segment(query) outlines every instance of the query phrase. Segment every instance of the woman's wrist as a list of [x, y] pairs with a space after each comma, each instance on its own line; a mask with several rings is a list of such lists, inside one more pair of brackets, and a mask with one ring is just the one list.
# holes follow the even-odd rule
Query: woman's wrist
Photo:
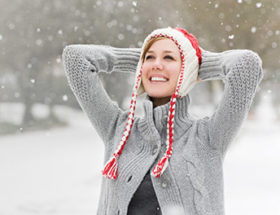
[[199, 80], [203, 81], [212, 80], [216, 80], [223, 79], [225, 76], [225, 74], [223, 70], [223, 66], [222, 64], [223, 62], [222, 57], [222, 53], [219, 53], [202, 50], [202, 61], [198, 72], [198, 76]]
[[135, 72], [140, 56], [140, 51], [142, 51], [138, 48], [120, 48], [112, 47], [111, 50], [113, 55], [115, 59], [114, 66], [113, 70], [123, 72]]

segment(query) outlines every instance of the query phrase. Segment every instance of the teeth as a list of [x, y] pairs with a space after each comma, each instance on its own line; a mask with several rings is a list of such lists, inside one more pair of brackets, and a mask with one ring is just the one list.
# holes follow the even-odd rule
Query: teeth
[[167, 81], [167, 79], [160, 77], [153, 77], [152, 76], [151, 81]]

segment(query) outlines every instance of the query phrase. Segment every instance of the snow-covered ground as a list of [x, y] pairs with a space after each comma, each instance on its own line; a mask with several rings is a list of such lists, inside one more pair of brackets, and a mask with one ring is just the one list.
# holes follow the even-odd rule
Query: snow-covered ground
[[[83, 215], [96, 214], [101, 180], [101, 173], [103, 157], [103, 146], [101, 141], [83, 113], [64, 108], [56, 110], [71, 122], [69, 127], [37, 132], [27, 133], [23, 132], [15, 135], [0, 137], [0, 215], [30, 215], [34, 214], [51, 215]], [[225, 185], [225, 206], [227, 215], [246, 215], [250, 214], [259, 215], [267, 214], [272, 215], [280, 214], [280, 206], [279, 202], [280, 196], [280, 123], [276, 121], [268, 103], [263, 102], [256, 119], [252, 121], [247, 120], [238, 136], [228, 152], [224, 163]]]

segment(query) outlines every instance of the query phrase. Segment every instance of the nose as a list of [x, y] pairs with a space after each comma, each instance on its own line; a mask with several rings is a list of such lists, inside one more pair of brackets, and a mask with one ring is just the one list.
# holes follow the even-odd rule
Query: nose
[[160, 59], [156, 59], [153, 64], [152, 69], [155, 70], [162, 70], [163, 68], [162, 61], [161, 63]]

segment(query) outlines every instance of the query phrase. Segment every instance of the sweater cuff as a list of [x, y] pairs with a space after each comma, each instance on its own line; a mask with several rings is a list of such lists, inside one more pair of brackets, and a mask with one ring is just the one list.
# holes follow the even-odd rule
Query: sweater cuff
[[122, 72], [131, 72], [135, 73], [136, 71], [137, 65], [140, 58], [140, 53], [141, 49], [137, 48], [118, 48], [112, 47], [112, 52], [115, 58], [115, 60], [113, 70], [119, 71]]
[[222, 64], [222, 53], [216, 53], [208, 51], [203, 50], [202, 53], [202, 62], [199, 69], [198, 74], [199, 78], [203, 81], [212, 80], [216, 80], [225, 79], [225, 75]]

